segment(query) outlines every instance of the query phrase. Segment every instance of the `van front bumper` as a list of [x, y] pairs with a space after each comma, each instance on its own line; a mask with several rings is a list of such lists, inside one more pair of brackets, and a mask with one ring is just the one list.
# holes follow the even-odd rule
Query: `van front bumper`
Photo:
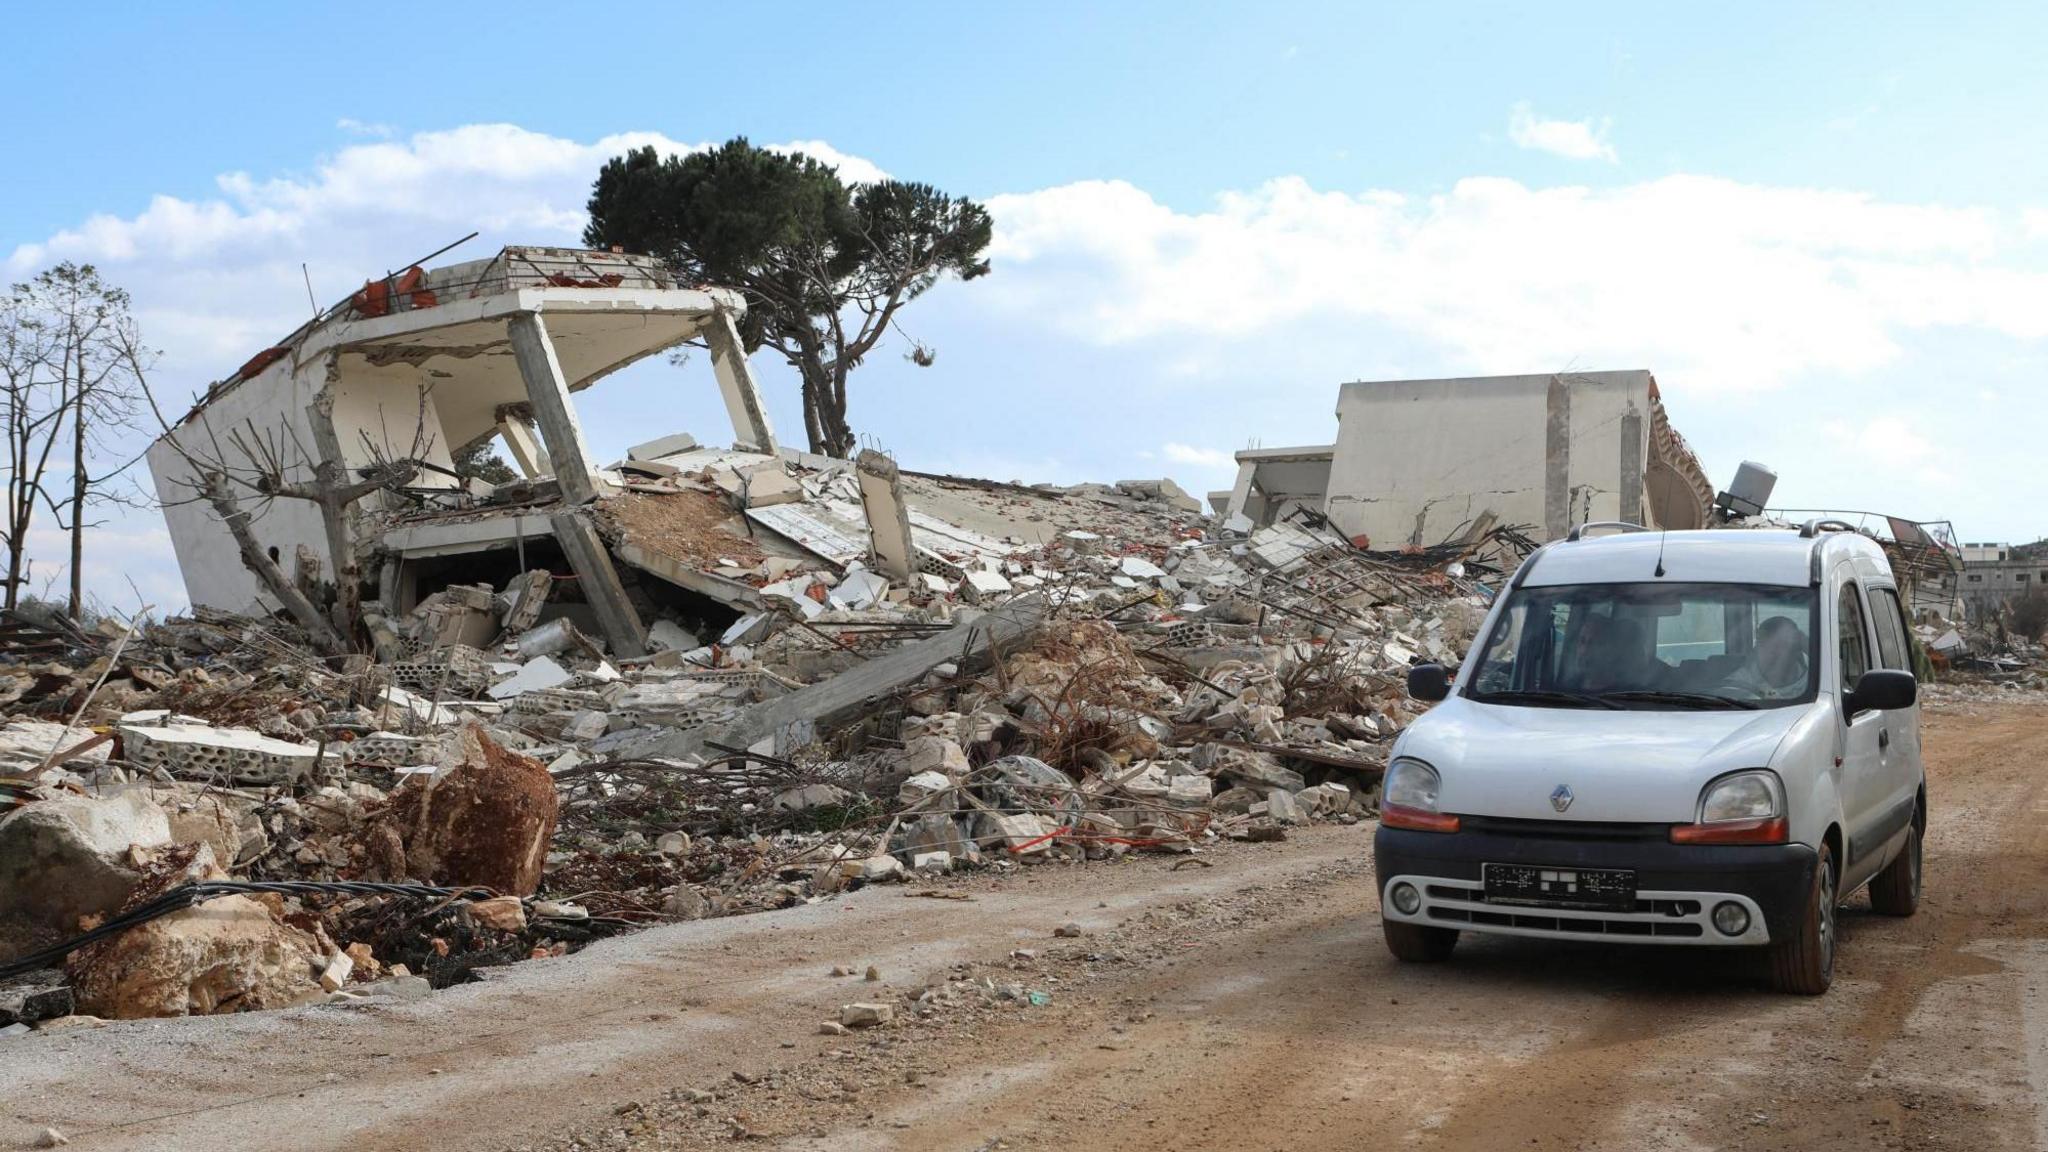
[[[1668, 825], [1611, 826], [1470, 818], [1462, 831], [1448, 834], [1379, 827], [1373, 844], [1383, 917], [1389, 920], [1469, 931], [1548, 938], [1701, 945], [1759, 945], [1790, 938], [1798, 929], [1812, 885], [1818, 854], [1806, 845], [1681, 845], [1668, 842]], [[1636, 873], [1635, 905], [1631, 910], [1584, 909], [1538, 904], [1488, 902], [1483, 885], [1483, 865], [1490, 863], [1569, 869], [1623, 869]], [[1735, 903], [1747, 913], [1747, 929], [1731, 936], [1714, 925], [1713, 910], [1722, 903]], [[1412, 912], [1403, 912], [1389, 895], [1396, 884], [1412, 885], [1421, 898]]]

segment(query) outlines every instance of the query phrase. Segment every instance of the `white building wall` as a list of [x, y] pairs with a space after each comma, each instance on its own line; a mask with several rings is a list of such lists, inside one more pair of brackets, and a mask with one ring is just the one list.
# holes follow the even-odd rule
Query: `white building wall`
[[[1356, 383], [1343, 385], [1338, 404], [1339, 429], [1331, 470], [1327, 516], [1348, 536], [1367, 535], [1373, 548], [1437, 544], [1489, 509], [1505, 524], [1533, 525], [1537, 538], [1562, 534], [1555, 523], [1561, 510], [1564, 525], [1649, 515], [1641, 484], [1648, 459], [1651, 377], [1647, 371], [1631, 371]], [[1634, 499], [1624, 500], [1623, 488], [1633, 482]], [[1561, 383], [1562, 398], [1554, 397], [1553, 380]]]
[[[313, 388], [292, 376], [288, 357], [220, 397], [149, 449], [146, 457], [191, 603], [234, 612], [268, 612], [276, 609], [243, 564], [232, 536], [196, 488], [193, 470], [169, 440], [174, 439], [202, 461], [223, 460], [245, 476], [249, 466], [230, 440], [231, 432], [248, 439], [252, 423], [258, 434], [278, 437], [290, 453], [293, 435], [310, 453], [315, 451], [306, 409], [313, 397]], [[290, 574], [298, 546], [305, 545], [326, 558], [325, 532], [317, 508], [308, 502], [283, 498], [267, 501], [237, 485], [237, 494], [253, 517], [251, 529], [261, 545], [275, 549], [286, 572]], [[292, 480], [311, 479], [308, 469], [291, 472]]]

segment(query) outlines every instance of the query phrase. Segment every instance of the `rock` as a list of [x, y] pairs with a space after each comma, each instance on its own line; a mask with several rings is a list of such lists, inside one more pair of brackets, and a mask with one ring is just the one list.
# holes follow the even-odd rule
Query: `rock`
[[777, 811], [803, 811], [811, 809], [844, 805], [850, 798], [850, 792], [835, 785], [817, 783], [789, 789], [776, 793], [771, 802], [772, 808]]
[[563, 739], [578, 742], [587, 742], [596, 740], [606, 735], [609, 729], [609, 717], [606, 713], [594, 710], [586, 710], [575, 714], [563, 727], [561, 734]]
[[824, 1035], [843, 1036], [851, 1034], [852, 1030], [848, 1027], [836, 1021], [824, 1021], [819, 1025], [818, 1033]]
[[957, 742], [939, 735], [923, 735], [907, 741], [902, 754], [895, 762], [896, 769], [912, 775], [935, 771], [952, 779], [962, 779], [970, 770], [965, 751]]
[[690, 853], [692, 845], [691, 839], [685, 832], [677, 831], [664, 834], [655, 841], [655, 851], [663, 855], [672, 856], [685, 856]]
[[328, 958], [319, 978], [319, 983], [324, 990], [331, 993], [338, 991], [347, 983], [354, 968], [354, 962], [346, 952], [336, 952]]
[[208, 795], [186, 802], [165, 806], [171, 842], [181, 844], [207, 843], [216, 862], [226, 866], [231, 865], [240, 857], [243, 839], [239, 820], [233, 809], [216, 797]]
[[1276, 822], [1284, 825], [1302, 823], [1304, 818], [1301, 807], [1292, 793], [1282, 789], [1276, 789], [1267, 794], [1267, 815]]
[[663, 910], [665, 914], [680, 920], [701, 920], [710, 913], [710, 905], [704, 896], [688, 885], [679, 885], [664, 899]]
[[590, 919], [590, 912], [586, 907], [570, 902], [537, 900], [532, 903], [532, 912], [535, 918], [574, 921], [582, 921]]
[[842, 1006], [839, 1024], [850, 1029], [858, 1029], [876, 1026], [887, 1023], [893, 1019], [894, 1009], [892, 1005], [875, 1003], [853, 1003]]
[[432, 989], [430, 982], [422, 977], [407, 974], [392, 976], [367, 984], [357, 986], [353, 991], [358, 996], [384, 998], [405, 1001], [416, 1001], [431, 995]]
[[353, 963], [358, 974], [365, 980], [374, 980], [383, 974], [383, 966], [375, 957], [369, 944], [362, 942], [350, 943], [343, 951]]
[[860, 876], [864, 881], [875, 882], [900, 878], [905, 870], [901, 861], [891, 855], [877, 855], [860, 861]]
[[520, 933], [525, 931], [528, 925], [525, 909], [519, 897], [505, 896], [475, 901], [466, 906], [471, 920], [480, 927], [508, 933]]
[[900, 785], [897, 798], [900, 805], [907, 808], [951, 787], [954, 781], [944, 773], [936, 771], [927, 771], [912, 775]]
[[931, 851], [913, 855], [912, 868], [918, 872], [934, 873], [943, 873], [950, 870], [953, 858], [951, 853], [944, 851]]
[[1185, 805], [1203, 805], [1211, 802], [1214, 783], [1209, 777], [1201, 775], [1184, 775], [1170, 778], [1166, 799], [1169, 803]]
[[1225, 814], [1244, 814], [1249, 812], [1254, 804], [1262, 802], [1257, 792], [1249, 788], [1239, 786], [1229, 788], [1215, 794], [1210, 801], [1210, 806], [1214, 811]]
[[899, 834], [904, 839], [898, 851], [909, 857], [914, 867], [918, 857], [926, 853], [941, 852], [957, 856], [967, 855], [968, 846], [957, 821], [949, 815], [931, 814], [919, 818], [904, 826]]
[[9, 1039], [28, 1035], [32, 1031], [28, 1025], [16, 1022], [0, 1028], [0, 1038]]
[[1068, 922], [1054, 929], [1053, 936], [1063, 938], [1077, 938], [1083, 935], [1083, 928], [1077, 922]]
[[54, 1127], [45, 1127], [37, 1137], [33, 1146], [37, 1148], [53, 1148], [68, 1144], [69, 1140], [63, 1132]]
[[[12, 922], [27, 933], [0, 931], [0, 940], [35, 933], [67, 937], [78, 932], [82, 917], [110, 915], [126, 901], [142, 877], [128, 856], [131, 845], [153, 848], [171, 844], [171, 829], [165, 814], [138, 789], [103, 799], [70, 796], [27, 805], [0, 820], [0, 926]], [[17, 954], [9, 944], [0, 944], [0, 958]]]
[[877, 966], [867, 966], [865, 973], [865, 980], [868, 982], [878, 982], [881, 978], [880, 972]]
[[359, 833], [375, 879], [414, 879], [436, 884], [485, 886], [509, 895], [528, 896], [537, 890], [559, 810], [555, 782], [540, 762], [501, 747], [476, 726], [462, 732], [458, 761], [430, 775], [413, 775], [391, 793], [386, 808]]
[[310, 974], [319, 952], [311, 937], [279, 921], [266, 903], [240, 894], [218, 897], [136, 927], [72, 954], [69, 971], [80, 1011], [107, 1019], [128, 1019], [278, 1008], [293, 1004], [319, 988]]
[[1050, 835], [1057, 830], [1057, 825], [1043, 817], [1028, 812], [1013, 814], [983, 814], [981, 819], [995, 830], [991, 834], [1014, 855], [1044, 854], [1050, 852], [1052, 843]]
[[65, 981], [62, 972], [53, 969], [34, 972], [0, 984], [0, 1025], [33, 1024], [49, 1019], [66, 1016], [73, 1012], [75, 1003], [73, 991]]
[[1285, 840], [1285, 830], [1279, 825], [1268, 820], [1258, 820], [1232, 833], [1232, 838], [1249, 842], [1276, 842]]

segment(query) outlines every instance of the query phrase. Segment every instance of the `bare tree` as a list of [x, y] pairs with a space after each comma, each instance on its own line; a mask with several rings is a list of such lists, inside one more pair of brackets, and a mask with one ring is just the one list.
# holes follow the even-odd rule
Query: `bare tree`
[[[8, 438], [6, 463], [10, 466], [7, 544], [9, 552], [8, 605], [14, 605], [27, 570], [26, 542], [38, 497], [70, 539], [68, 613], [76, 619], [84, 609], [83, 571], [85, 530], [97, 524], [89, 519], [89, 507], [123, 499], [111, 484], [140, 457], [104, 463], [125, 433], [137, 427], [143, 371], [149, 358], [139, 342], [127, 292], [104, 281], [93, 266], [64, 262], [12, 287], [0, 309], [0, 359], [4, 359]], [[61, 441], [69, 448], [69, 483], [50, 484], [49, 469]]]
[[[375, 491], [402, 488], [416, 477], [434, 441], [426, 422], [428, 391], [423, 388], [411, 442], [398, 451], [363, 437], [368, 463], [350, 474], [341, 461], [309, 452], [289, 422], [272, 429], [260, 429], [250, 420], [221, 434], [199, 417], [180, 429], [167, 422], [146, 387], [143, 393], [165, 434], [162, 439], [184, 461], [190, 474], [179, 483], [190, 491], [189, 499], [205, 502], [230, 532], [243, 565], [305, 631], [315, 647], [327, 656], [350, 654], [361, 622], [360, 577], [351, 507]], [[332, 612], [324, 610], [305, 583], [288, 577], [277, 558], [259, 542], [252, 525], [271, 502], [280, 498], [312, 502], [320, 511], [334, 569]]]
[[51, 499], [45, 483], [49, 466], [72, 405], [66, 378], [49, 370], [56, 338], [19, 285], [0, 301], [0, 424], [4, 424], [5, 521], [0, 530], [6, 553], [4, 604], [7, 609], [17, 608], [23, 583], [29, 578], [29, 535], [39, 501], [48, 506]]

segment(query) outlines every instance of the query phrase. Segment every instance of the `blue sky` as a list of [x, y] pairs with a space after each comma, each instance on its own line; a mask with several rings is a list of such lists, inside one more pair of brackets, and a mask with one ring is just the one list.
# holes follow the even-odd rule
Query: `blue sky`
[[[158, 383], [179, 396], [226, 372], [303, 315], [302, 259], [323, 298], [479, 226], [471, 257], [497, 242], [565, 242], [605, 147], [647, 134], [683, 148], [746, 133], [988, 199], [999, 223], [993, 277], [939, 288], [906, 315], [908, 329], [940, 351], [933, 369], [878, 355], [856, 375], [853, 422], [913, 466], [1060, 482], [1171, 473], [1196, 490], [1222, 483], [1233, 448], [1329, 440], [1337, 383], [1356, 378], [1638, 366], [1656, 371], [1675, 421], [1720, 481], [1746, 456], [1778, 467], [1782, 501], [1952, 517], [1967, 538], [2031, 538], [2048, 531], [2032, 492], [2048, 344], [2048, 85], [2034, 59], [2048, 11], [2030, 5], [1846, 6], [1198, 4], [552, 5], [416, 5], [397, 23], [271, 5], [39, 6], [9, 15], [17, 114], [0, 127], [11, 173], [0, 185], [0, 273], [17, 279], [58, 258], [89, 259], [135, 292], [147, 339], [166, 349]], [[647, 366], [579, 400], [599, 450], [617, 452], [651, 426], [722, 436], [723, 420], [702, 368]], [[179, 595], [159, 524], [147, 513], [111, 524], [91, 583], [114, 603]], [[787, 368], [757, 364], [784, 433], [800, 429]]]

